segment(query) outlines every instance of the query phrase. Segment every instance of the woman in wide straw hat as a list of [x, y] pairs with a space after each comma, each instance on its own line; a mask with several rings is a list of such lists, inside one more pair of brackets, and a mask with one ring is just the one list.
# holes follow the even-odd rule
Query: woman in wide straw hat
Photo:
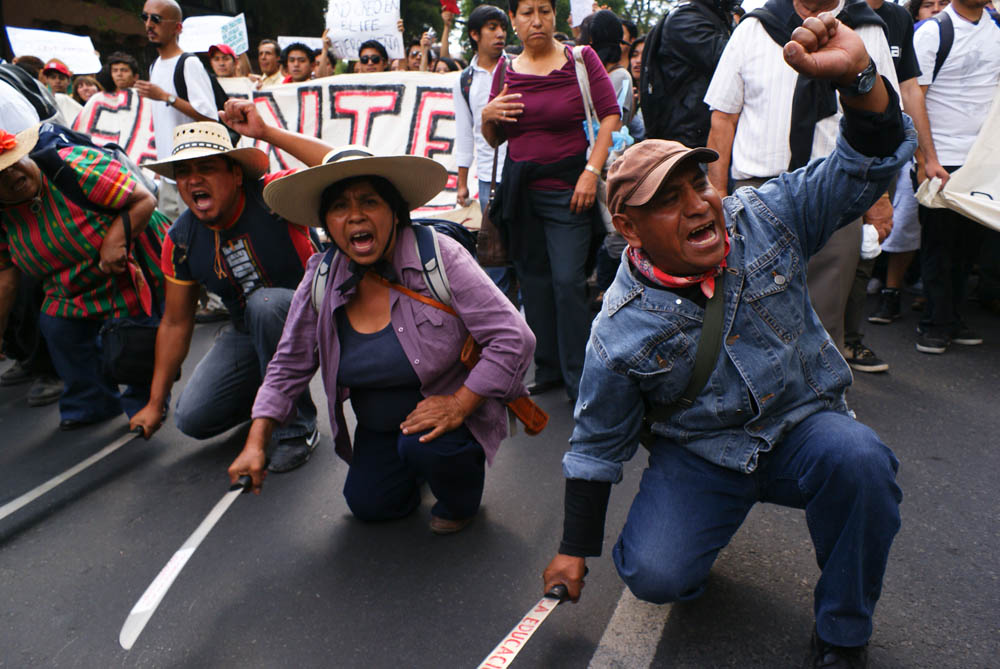
[[[404, 293], [430, 294], [424, 280], [409, 211], [428, 202], [446, 185], [446, 170], [433, 160], [414, 156], [374, 156], [364, 147], [349, 146], [329, 153], [324, 164], [275, 181], [265, 188], [264, 198], [274, 211], [288, 220], [324, 228], [336, 246], [321, 299], [313, 299], [314, 277], [324, 258], [320, 253], [312, 258], [293, 301], [281, 340], [253, 406], [253, 424], [243, 451], [228, 469], [232, 478], [249, 473], [256, 492], [260, 488], [269, 433], [291, 412], [291, 401], [309, 382], [318, 367], [322, 373], [338, 453], [351, 464], [343, 492], [354, 515], [364, 520], [393, 519], [410, 514], [420, 503], [420, 483], [426, 480], [437, 500], [431, 511], [431, 531], [443, 534], [460, 530], [476, 515], [482, 494], [485, 461], [491, 461], [507, 431], [504, 402], [526, 394], [522, 380], [534, 350], [534, 339], [525, 322], [458, 241], [438, 234], [439, 257], [450, 284], [454, 316]], [[479, 361], [469, 371], [459, 359], [469, 333], [483, 349]], [[349, 396], [358, 423], [352, 447], [346, 431], [341, 402]]]
[[[66, 386], [60, 400], [61, 429], [70, 430], [126, 413], [132, 415], [145, 404], [149, 388], [130, 387], [123, 392], [100, 370], [99, 330], [108, 319], [127, 317], [154, 322], [152, 301], [162, 294], [159, 252], [169, 220], [155, 209], [156, 199], [126, 167], [92, 144], [82, 144], [60, 126], [40, 124], [13, 135], [0, 129], [0, 333], [4, 328], [13, 303], [14, 289], [23, 273], [41, 284], [44, 295], [38, 322], [57, 373]], [[130, 226], [131, 248], [126, 247], [125, 223]]]

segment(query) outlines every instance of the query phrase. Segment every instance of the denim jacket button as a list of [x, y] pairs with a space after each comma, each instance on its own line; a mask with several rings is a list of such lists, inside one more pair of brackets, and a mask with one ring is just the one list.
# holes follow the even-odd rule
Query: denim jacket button
[[677, 300], [676, 298], [675, 304], [680, 305], [682, 304], [682, 301], [679, 297]]
[[786, 279], [787, 278], [782, 275], [779, 274], [774, 276], [774, 283], [777, 285], [783, 285], [786, 283]]

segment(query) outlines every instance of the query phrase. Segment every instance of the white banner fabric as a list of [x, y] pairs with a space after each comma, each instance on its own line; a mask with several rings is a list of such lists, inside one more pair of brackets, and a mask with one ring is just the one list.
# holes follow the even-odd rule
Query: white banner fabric
[[102, 66], [90, 37], [52, 31], [11, 27], [6, 27], [8, 38], [15, 56], [33, 55], [45, 61], [55, 57], [64, 62], [74, 74], [88, 74], [100, 71]]

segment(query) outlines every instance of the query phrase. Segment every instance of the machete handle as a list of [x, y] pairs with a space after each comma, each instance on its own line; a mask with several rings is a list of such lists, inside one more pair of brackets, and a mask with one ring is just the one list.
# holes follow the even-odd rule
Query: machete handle
[[544, 596], [548, 598], [557, 599], [560, 603], [566, 601], [569, 597], [567, 585], [561, 584], [557, 584], [550, 589]]
[[244, 493], [248, 492], [251, 488], [252, 480], [249, 475], [241, 475], [234, 484], [233, 483], [229, 489], [231, 491], [240, 490]]

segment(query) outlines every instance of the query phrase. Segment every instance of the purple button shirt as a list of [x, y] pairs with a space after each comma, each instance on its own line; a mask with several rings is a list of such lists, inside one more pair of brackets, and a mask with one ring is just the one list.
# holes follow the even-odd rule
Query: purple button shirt
[[[401, 345], [421, 383], [423, 397], [452, 394], [462, 386], [487, 399], [464, 423], [483, 448], [490, 464], [507, 430], [505, 402], [527, 394], [523, 379], [533, 355], [536, 340], [525, 321], [461, 245], [447, 236], [438, 235], [443, 265], [451, 287], [453, 306], [460, 318], [391, 290], [390, 295], [390, 322]], [[351, 299], [354, 290], [343, 296], [335, 288], [348, 278], [348, 259], [341, 253], [335, 258], [319, 315], [312, 306], [311, 291], [313, 276], [324, 254], [318, 253], [309, 260], [304, 276], [295, 293], [280, 342], [256, 396], [252, 418], [270, 418], [284, 424], [293, 414], [294, 400], [304, 391], [318, 367], [321, 371], [337, 453], [349, 462], [352, 453], [341, 404], [349, 396], [349, 388], [337, 387], [340, 347], [333, 311]], [[400, 230], [392, 263], [403, 286], [429, 296], [422, 274], [412, 229], [405, 227]], [[483, 348], [479, 362], [469, 371], [458, 359], [469, 332]]]

